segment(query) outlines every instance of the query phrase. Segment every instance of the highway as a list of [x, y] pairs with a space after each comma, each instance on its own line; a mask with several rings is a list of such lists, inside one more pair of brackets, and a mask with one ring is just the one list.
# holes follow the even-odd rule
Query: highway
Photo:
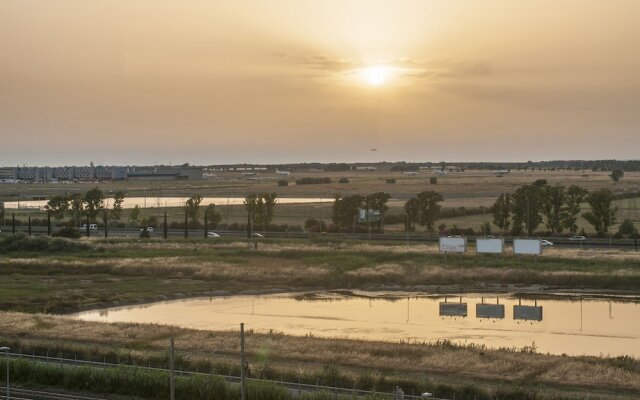
[[[325, 238], [335, 240], [372, 241], [426, 243], [438, 243], [438, 237], [414, 233], [407, 235], [400, 233], [389, 234], [345, 233], [327, 233], [285, 232], [259, 232], [264, 237], [256, 237], [256, 240], [262, 240], [266, 238], [283, 238], [296, 239]], [[631, 239], [599, 238], [588, 238], [582, 241], [573, 241], [565, 237], [545, 237], [539, 238], [550, 240], [556, 247], [593, 249], [602, 248], [637, 250], [637, 244]], [[132, 238], [138, 238], [140, 234], [139, 228], [110, 228], [107, 236], [121, 238], [125, 237]], [[219, 234], [221, 238], [232, 238], [239, 239], [246, 238], [246, 231], [230, 231], [209, 229], [209, 231]], [[187, 236], [192, 239], [203, 239], [203, 229], [190, 229]], [[184, 238], [184, 229], [169, 229], [168, 238]], [[32, 226], [32, 235], [47, 235], [47, 228], [43, 226]], [[104, 238], [104, 229], [90, 230], [91, 237]], [[163, 238], [161, 228], [150, 233], [150, 238]], [[26, 226], [16, 226], [16, 232], [27, 233], [28, 229]], [[2, 235], [11, 234], [11, 226], [2, 228]], [[505, 237], [505, 244], [512, 244], [514, 237]], [[469, 244], [475, 243], [476, 236], [467, 237]], [[86, 230], [79, 229], [82, 235], [86, 237]], [[216, 238], [209, 238], [209, 240], [216, 240]]]

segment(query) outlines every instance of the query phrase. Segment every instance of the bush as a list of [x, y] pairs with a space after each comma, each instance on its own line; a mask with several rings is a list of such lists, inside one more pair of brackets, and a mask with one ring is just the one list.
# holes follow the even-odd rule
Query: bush
[[76, 239], [81, 237], [81, 234], [79, 230], [73, 227], [70, 227], [66, 226], [68, 227], [63, 227], [52, 233], [52, 237], [57, 237], [72, 238]]
[[280, 187], [284, 187], [288, 186], [289, 182], [286, 180], [278, 180], [278, 186]]
[[396, 179], [394, 178], [389, 178], [388, 180], [387, 178], [385, 182], [388, 184], [394, 184], [396, 183]]
[[627, 219], [625, 219], [620, 226], [618, 232], [621, 235], [632, 235], [636, 230], [636, 228], [634, 224], [631, 220]]
[[296, 180], [296, 184], [298, 185], [311, 184], [329, 184], [332, 182], [331, 178], [327, 177], [316, 177], [318, 178], [310, 177], [306, 177], [308, 178], [303, 178]]
[[81, 251], [90, 249], [89, 245], [83, 243], [79, 243], [59, 238], [53, 239], [41, 236], [37, 237], [30, 237], [23, 234], [17, 234], [4, 237], [0, 240], [0, 252], [12, 252], [16, 251], [37, 252], [46, 252], [50, 253], [55, 252], [66, 252]]
[[437, 184], [437, 177], [430, 177], [429, 179], [429, 183], [432, 184]]
[[349, 183], [349, 179], [347, 178], [340, 178], [338, 182], [341, 184], [344, 184]]

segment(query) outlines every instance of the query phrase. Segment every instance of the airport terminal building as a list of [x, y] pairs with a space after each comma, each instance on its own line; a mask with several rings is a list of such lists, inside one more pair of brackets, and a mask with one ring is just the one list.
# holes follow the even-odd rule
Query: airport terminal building
[[64, 167], [8, 167], [0, 168], [0, 180], [5, 181], [47, 182], [68, 181], [94, 181], [117, 180], [203, 180], [203, 168], [187, 166], [151, 166], [147, 167], [131, 166], [66, 166]]

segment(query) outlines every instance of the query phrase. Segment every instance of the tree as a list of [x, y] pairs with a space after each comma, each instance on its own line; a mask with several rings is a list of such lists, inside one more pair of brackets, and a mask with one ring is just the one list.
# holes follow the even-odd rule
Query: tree
[[358, 209], [363, 207], [364, 197], [360, 195], [353, 195], [344, 197], [340, 197], [340, 195], [336, 195], [332, 209], [332, 220], [337, 225], [344, 228], [351, 227], [355, 229], [356, 220], [358, 213]]
[[222, 219], [222, 218], [221, 214], [217, 212], [215, 204], [209, 204], [205, 209], [205, 211], [204, 211], [208, 226], [214, 229], [215, 229]]
[[598, 235], [602, 235], [608, 232], [610, 226], [616, 222], [615, 214], [618, 210], [612, 204], [615, 197], [611, 191], [607, 189], [600, 189], [588, 195], [586, 199], [590, 207], [590, 211], [583, 214], [583, 216], [595, 229]]
[[518, 188], [512, 196], [513, 200], [513, 209], [512, 232], [517, 235], [524, 231], [522, 226], [530, 237], [533, 233], [542, 222], [541, 209], [542, 211], [542, 185], [533, 184], [531, 185], [524, 185]]
[[253, 224], [259, 209], [259, 197], [256, 193], [251, 193], [245, 197], [243, 203], [247, 212], [247, 234], [249, 238], [253, 232]]
[[70, 208], [69, 206], [69, 212], [72, 218], [73, 218], [74, 226], [79, 226], [80, 222], [81, 214], [84, 209], [84, 202], [82, 194], [78, 193], [74, 193], [69, 199]]
[[261, 214], [261, 221], [263, 225], [263, 230], [266, 230], [266, 226], [272, 223], [274, 214], [274, 210], [277, 203], [277, 193], [262, 193], [261, 196], [262, 201]]
[[493, 223], [504, 233], [508, 231], [511, 224], [512, 200], [511, 194], [507, 193], [502, 193], [498, 198], [492, 207], [493, 211]]
[[125, 198], [125, 196], [124, 192], [120, 191], [119, 191], [115, 193], [113, 206], [111, 212], [111, 217], [116, 220], [120, 219], [123, 207], [123, 203]]
[[187, 216], [191, 219], [193, 225], [198, 225], [198, 220], [200, 204], [202, 201], [202, 196], [198, 195], [194, 195], [188, 199], [185, 203], [185, 212]]
[[85, 194], [84, 198], [84, 202], [85, 212], [91, 222], [96, 222], [96, 218], [100, 211], [104, 209], [104, 203], [105, 197], [102, 191], [96, 188], [90, 190]]
[[566, 197], [565, 188], [559, 185], [553, 186], [546, 185], [542, 187], [542, 213], [547, 219], [546, 225], [548, 229], [550, 229], [552, 233], [561, 233], [564, 227], [563, 222], [565, 218], [566, 208], [565, 201]]
[[418, 201], [419, 210], [417, 222], [421, 225], [426, 227], [429, 232], [433, 232], [434, 228], [434, 224], [439, 215], [441, 207], [438, 203], [444, 200], [441, 195], [433, 191], [425, 191], [418, 193], [416, 197]]
[[609, 175], [614, 182], [619, 182], [624, 176], [624, 171], [621, 169], [616, 169], [612, 171], [610, 175]]
[[572, 234], [576, 234], [578, 230], [577, 221], [578, 216], [580, 215], [581, 205], [588, 193], [588, 191], [576, 185], [572, 185], [566, 190], [565, 201], [565, 210], [562, 222], [563, 226], [569, 230]]
[[391, 197], [390, 194], [383, 192], [375, 192], [377, 193], [370, 194], [364, 197], [364, 205], [366, 209], [372, 210], [376, 210], [380, 212], [380, 220], [374, 223], [375, 226], [379, 227], [383, 224], [385, 214], [389, 208], [386, 204]]
[[45, 209], [50, 212], [50, 214], [54, 219], [59, 220], [63, 219], [69, 210], [70, 206], [70, 201], [67, 196], [52, 196], [50, 200], [46, 203]]
[[407, 201], [404, 206], [407, 219], [406, 226], [406, 231], [413, 231], [413, 223], [418, 221], [418, 217], [420, 213], [420, 204], [418, 198], [412, 198]]
[[130, 219], [134, 221], [137, 221], [139, 217], [141, 212], [141, 208], [136, 204], [131, 210], [130, 215]]

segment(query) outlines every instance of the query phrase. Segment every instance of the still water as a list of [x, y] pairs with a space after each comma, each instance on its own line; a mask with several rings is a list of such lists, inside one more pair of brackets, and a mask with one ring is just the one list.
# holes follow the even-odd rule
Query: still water
[[244, 322], [247, 328], [262, 332], [271, 330], [290, 334], [392, 341], [405, 340], [427, 341], [448, 340], [458, 343], [482, 344], [491, 347], [521, 347], [535, 345], [537, 351], [544, 353], [578, 355], [625, 355], [640, 357], [640, 303], [631, 301], [587, 299], [581, 300], [548, 299], [522, 300], [513, 297], [469, 295], [446, 298], [423, 296], [385, 298], [373, 293], [359, 292], [356, 296], [327, 293], [318, 293], [310, 296], [292, 295], [268, 295], [201, 298], [91, 311], [74, 314], [75, 318], [90, 321], [155, 323], [176, 325], [195, 329], [228, 330], [238, 329], [240, 322]]
[[[188, 199], [188, 197], [129, 197], [124, 199], [123, 208], [134, 208], [135, 206], [147, 208], [182, 207]], [[5, 208], [10, 209], [43, 209], [47, 203], [47, 200], [28, 200], [24, 201], [13, 201], [5, 202]], [[205, 206], [209, 204], [222, 205], [239, 205], [243, 204], [244, 198], [238, 197], [203, 197], [201, 204]], [[334, 198], [285, 198], [277, 198], [278, 204], [297, 204], [333, 202]], [[105, 208], [111, 208], [113, 204], [113, 199], [109, 198], [105, 200]]]

